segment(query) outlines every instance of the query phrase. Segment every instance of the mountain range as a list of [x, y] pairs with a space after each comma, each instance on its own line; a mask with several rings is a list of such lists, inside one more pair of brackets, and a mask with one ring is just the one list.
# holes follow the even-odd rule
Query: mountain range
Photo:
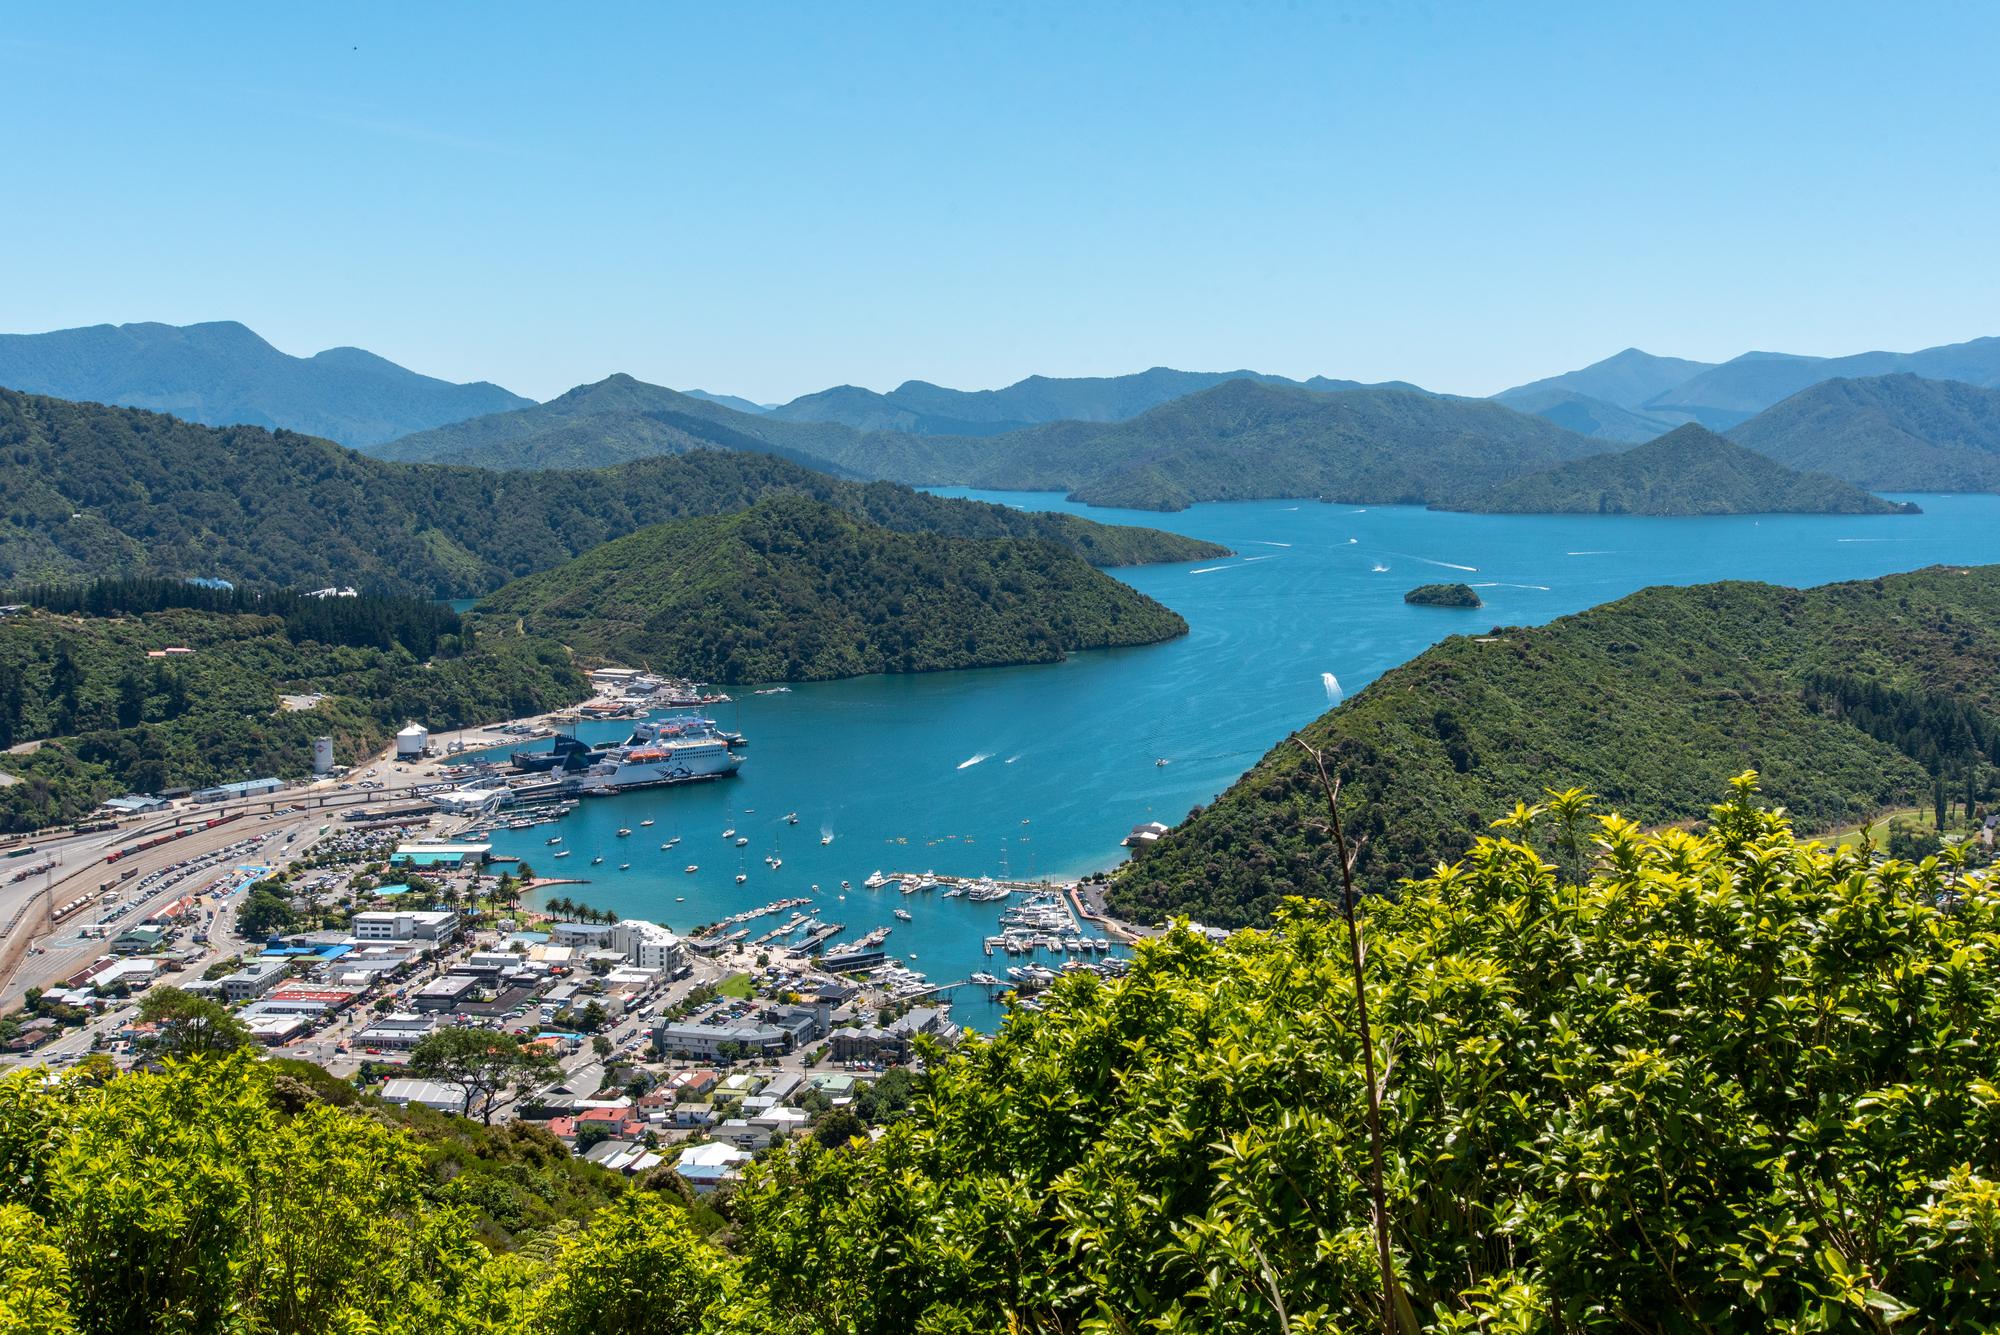
[[523, 407], [533, 402], [490, 383], [456, 384], [415, 373], [363, 349], [339, 346], [304, 359], [284, 354], [240, 323], [224, 321], [177, 327], [158, 323], [103, 325], [28, 335], [0, 335], [0, 386], [65, 399], [143, 408], [210, 425], [248, 425], [300, 431], [353, 446], [375, 445], [418, 430], [471, 416]]
[[1768, 457], [1796, 468], [1816, 470], [1871, 489], [1914, 491], [1971, 491], [2000, 489], [2000, 389], [1904, 374], [1823, 381], [1791, 396], [1731, 430], [1730, 438]]
[[1916, 513], [1918, 507], [1886, 501], [1825, 473], [1800, 472], [1691, 422], [1627, 451], [1581, 458], [1501, 484], [1491, 490], [1439, 507], [1485, 513], [1547, 514], [1570, 513], [1658, 515], [1708, 515], [1772, 513], [1857, 514]]
[[373, 459], [316, 437], [245, 427], [211, 428], [155, 413], [0, 391], [0, 491], [9, 501], [0, 521], [0, 583], [118, 575], [212, 576], [298, 588], [344, 583], [451, 597], [484, 593], [515, 577], [556, 565], [608, 540], [664, 520], [742, 509], [781, 491], [806, 495], [888, 528], [954, 537], [1043, 539], [1060, 543], [1103, 565], [1205, 559], [1223, 551], [1212, 544], [1160, 532], [930, 496], [893, 484], [843, 481], [766, 454], [710, 448], [639, 460], [608, 470], [502, 471], [404, 464]]

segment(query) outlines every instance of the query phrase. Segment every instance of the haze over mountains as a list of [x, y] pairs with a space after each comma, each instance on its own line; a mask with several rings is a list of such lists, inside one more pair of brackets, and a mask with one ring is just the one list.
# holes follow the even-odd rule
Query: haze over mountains
[[414, 431], [476, 415], [528, 406], [532, 401], [489, 383], [456, 384], [418, 374], [360, 348], [336, 347], [307, 358], [287, 356], [240, 323], [223, 321], [178, 327], [155, 323], [102, 325], [37, 334], [0, 334], [0, 387], [59, 398], [143, 408], [210, 425], [247, 425], [298, 430], [356, 447], [379, 444]]

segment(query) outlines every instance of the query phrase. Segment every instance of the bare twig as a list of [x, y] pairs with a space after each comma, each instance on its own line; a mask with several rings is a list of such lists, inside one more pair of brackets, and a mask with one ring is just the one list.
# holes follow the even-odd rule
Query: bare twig
[[1367, 1118], [1371, 1155], [1370, 1187], [1374, 1229], [1381, 1282], [1381, 1328], [1384, 1335], [1397, 1335], [1398, 1325], [1394, 1275], [1388, 1231], [1380, 1108], [1381, 1090], [1377, 1079], [1373, 1041], [1365, 988], [1364, 952], [1356, 921], [1353, 861], [1338, 812], [1340, 785], [1330, 772], [1324, 754], [1295, 732], [1291, 738], [1314, 762], [1328, 805], [1330, 826], [1340, 867], [1342, 892], [1340, 908], [1347, 930], [1358, 1031], [1362, 1047], [1367, 1093]]

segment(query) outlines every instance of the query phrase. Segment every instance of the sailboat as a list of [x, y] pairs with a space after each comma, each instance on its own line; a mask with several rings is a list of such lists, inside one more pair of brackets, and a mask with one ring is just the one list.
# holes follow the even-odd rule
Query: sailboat
[[600, 853], [593, 857], [591, 865], [595, 866], [601, 864], [604, 860], [604, 856]]
[[644, 818], [640, 823], [641, 827], [650, 827], [655, 824], [654, 818]]

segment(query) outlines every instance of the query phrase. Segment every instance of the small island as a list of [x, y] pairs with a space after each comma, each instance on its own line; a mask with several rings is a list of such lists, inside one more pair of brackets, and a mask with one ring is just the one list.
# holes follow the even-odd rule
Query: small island
[[1404, 602], [1413, 605], [1452, 608], [1475, 609], [1482, 607], [1483, 603], [1476, 591], [1464, 583], [1433, 583], [1413, 588], [1404, 595]]

